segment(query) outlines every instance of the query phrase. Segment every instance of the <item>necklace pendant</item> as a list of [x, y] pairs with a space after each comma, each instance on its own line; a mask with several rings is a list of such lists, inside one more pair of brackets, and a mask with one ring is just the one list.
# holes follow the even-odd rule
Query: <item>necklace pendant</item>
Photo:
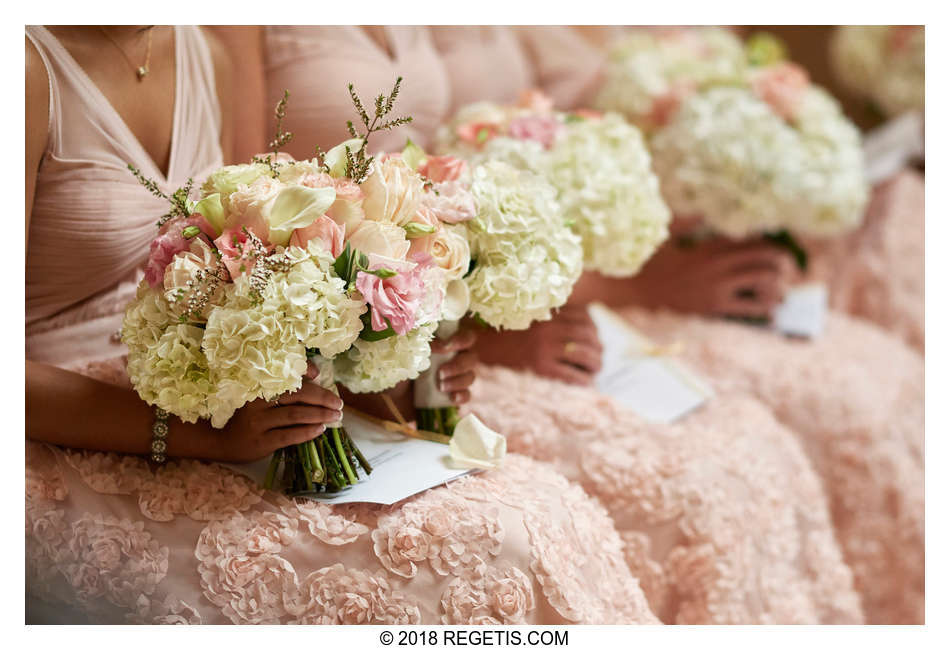
[[136, 74], [139, 81], [142, 81], [149, 71], [147, 66], [141, 66], [136, 70]]

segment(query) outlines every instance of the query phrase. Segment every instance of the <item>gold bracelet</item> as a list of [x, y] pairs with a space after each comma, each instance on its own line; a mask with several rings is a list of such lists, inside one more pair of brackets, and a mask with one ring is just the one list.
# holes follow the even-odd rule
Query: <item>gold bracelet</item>
[[170, 413], [156, 406], [154, 410], [155, 416], [155, 420], [152, 425], [152, 438], [150, 448], [152, 461], [158, 464], [163, 464], [166, 462], [167, 438], [169, 431], [169, 426], [167, 420]]

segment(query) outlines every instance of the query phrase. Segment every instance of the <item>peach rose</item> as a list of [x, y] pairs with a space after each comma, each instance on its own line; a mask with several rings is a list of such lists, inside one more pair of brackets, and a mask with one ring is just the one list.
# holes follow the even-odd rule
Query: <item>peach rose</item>
[[809, 85], [809, 78], [807, 72], [800, 66], [787, 62], [783, 62], [764, 69], [755, 76], [752, 83], [754, 92], [764, 101], [769, 104], [776, 113], [784, 119], [791, 120], [795, 118]]
[[325, 249], [335, 258], [342, 253], [344, 246], [344, 228], [328, 216], [324, 215], [315, 220], [310, 226], [296, 229], [290, 239], [290, 245], [306, 250], [309, 242], [315, 240], [321, 241]]

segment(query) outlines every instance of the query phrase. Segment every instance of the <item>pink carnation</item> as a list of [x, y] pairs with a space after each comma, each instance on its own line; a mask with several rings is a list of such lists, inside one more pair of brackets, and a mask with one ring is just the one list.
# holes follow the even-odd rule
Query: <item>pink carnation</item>
[[511, 136], [518, 139], [537, 141], [546, 148], [550, 148], [553, 144], [560, 126], [556, 118], [550, 115], [531, 115], [513, 119], [509, 125], [508, 131]]
[[191, 241], [183, 235], [184, 229], [195, 225], [209, 240], [214, 238], [215, 234], [211, 225], [199, 213], [187, 218], [178, 218], [170, 220], [160, 229], [159, 234], [150, 244], [148, 261], [145, 272], [145, 279], [152, 288], [158, 288], [163, 285], [166, 268], [177, 254], [190, 248]]
[[385, 268], [396, 271], [396, 275], [388, 278], [381, 278], [371, 273], [361, 271], [357, 274], [356, 286], [371, 309], [371, 326], [374, 331], [384, 331], [389, 324], [398, 335], [405, 335], [416, 326], [416, 315], [420, 308], [425, 291], [423, 276], [424, 266], [384, 258], [374, 255], [369, 255], [369, 270]]
[[420, 174], [435, 183], [457, 180], [465, 170], [466, 162], [462, 159], [447, 155], [445, 156], [431, 156], [426, 159], [425, 163], [420, 166], [418, 170]]

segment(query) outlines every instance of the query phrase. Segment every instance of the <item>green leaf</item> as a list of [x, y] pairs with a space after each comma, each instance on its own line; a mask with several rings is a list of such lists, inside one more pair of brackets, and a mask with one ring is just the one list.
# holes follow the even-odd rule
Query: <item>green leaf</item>
[[352, 252], [349, 242], [347, 242], [344, 249], [341, 253], [335, 260], [332, 266], [337, 276], [348, 283], [352, 281], [350, 274], [351, 268], [350, 270]]
[[191, 239], [199, 235], [201, 232], [200, 228], [192, 225], [187, 227], [182, 230], [182, 234], [185, 239]]
[[808, 253], [798, 242], [794, 236], [787, 230], [784, 229], [774, 233], [768, 233], [764, 235], [765, 239], [777, 247], [785, 249], [794, 257], [796, 264], [801, 271], [806, 271], [808, 266]]
[[372, 329], [371, 318], [371, 310], [367, 310], [361, 317], [364, 326], [359, 335], [359, 338], [371, 342], [383, 340], [397, 335], [387, 320], [387, 328], [380, 331], [376, 331]]

